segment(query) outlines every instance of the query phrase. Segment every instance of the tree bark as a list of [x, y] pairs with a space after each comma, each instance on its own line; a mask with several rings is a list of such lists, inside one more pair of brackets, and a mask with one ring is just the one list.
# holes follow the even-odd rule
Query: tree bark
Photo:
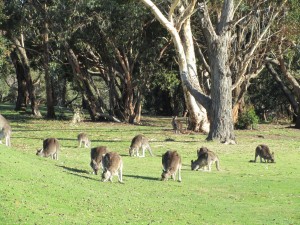
[[266, 67], [271, 75], [272, 75], [276, 82], [280, 85], [283, 92], [289, 101], [295, 113], [296, 112], [297, 114], [298, 110], [298, 106], [299, 108], [297, 101], [292, 93], [286, 86], [283, 81], [280, 77], [279, 75], [274, 68], [270, 62], [266, 63]]
[[52, 87], [52, 83], [51, 78], [49, 72], [49, 35], [47, 17], [47, 7], [46, 2], [43, 6], [44, 10], [44, 31], [43, 35], [44, 41], [44, 70], [45, 76], [46, 94], [47, 114], [47, 116], [46, 117], [50, 119], [55, 119], [56, 118], [54, 106], [53, 96]]
[[233, 0], [224, 0], [220, 21], [215, 29], [211, 22], [207, 8], [204, 2], [200, 13], [201, 19], [201, 25], [208, 44], [209, 63], [212, 75], [211, 94], [212, 105], [211, 106], [211, 120], [210, 131], [207, 138], [209, 140], [217, 140], [223, 143], [235, 143], [235, 139], [233, 122], [232, 111], [232, 83], [231, 72], [229, 66], [229, 54], [228, 54], [231, 37], [231, 33], [228, 27], [229, 22], [233, 19], [234, 7]]
[[[186, 105], [189, 112], [189, 124], [188, 129], [195, 131], [201, 131], [208, 134], [210, 125], [208, 118], [206, 109], [202, 105], [197, 103], [195, 99], [184, 85], [183, 86], [186, 101]], [[197, 89], [202, 91], [198, 80], [198, 76], [197, 72], [195, 52], [192, 33], [191, 28], [190, 20], [189, 18], [183, 23], [181, 35], [182, 39], [182, 43], [186, 57], [188, 67], [188, 71], [189, 77], [193, 82]]]
[[210, 62], [210, 66], [213, 74], [212, 79], [212, 84], [211, 93], [212, 103], [211, 128], [207, 140], [218, 140], [223, 143], [230, 143], [235, 142], [234, 128], [233, 124], [232, 109], [232, 93], [231, 89], [232, 81], [230, 74], [230, 68], [226, 65], [228, 61], [228, 55], [227, 51], [228, 47], [228, 39], [224, 37], [216, 39], [209, 47]]
[[[189, 111], [191, 126], [190, 124], [190, 128], [196, 131], [201, 130], [208, 132], [207, 108], [203, 106], [199, 106], [204, 102], [202, 101], [196, 101], [194, 96], [191, 95], [190, 90], [187, 86], [193, 87], [196, 92], [201, 92], [199, 82], [197, 74], [194, 49], [191, 30], [190, 25], [190, 18], [194, 10], [194, 8], [197, 0], [193, 0], [188, 3], [184, 9], [180, 8], [181, 14], [174, 20], [174, 13], [179, 4], [180, 1], [174, 0], [170, 7], [168, 18], [167, 19], [151, 0], [141, 0], [152, 12], [163, 27], [165, 27], [171, 36], [177, 53], [178, 62], [182, 83], [185, 96], [186, 105]], [[182, 28], [182, 36], [178, 35]]]
[[30, 67], [29, 61], [24, 46], [22, 46], [20, 42], [17, 38], [13, 37], [12, 38], [12, 39], [20, 55], [21, 60], [23, 68], [24, 74], [24, 76], [26, 80], [27, 89], [28, 91], [31, 104], [31, 110], [33, 115], [39, 117], [41, 117], [41, 114], [39, 110], [35, 92], [35, 88], [33, 84], [31, 76]]
[[22, 111], [26, 111], [27, 106], [28, 94], [26, 83], [26, 80], [24, 76], [24, 72], [22, 64], [16, 52], [16, 50], [13, 50], [10, 55], [12, 61], [15, 68], [18, 85], [18, 94], [15, 109], [17, 111], [21, 110]]
[[97, 120], [98, 116], [96, 115], [99, 113], [104, 113], [102, 109], [103, 108], [94, 95], [88, 78], [87, 79], [88, 73], [89, 72], [81, 70], [79, 62], [74, 52], [69, 46], [67, 42], [65, 42], [64, 45], [65, 49], [68, 59], [73, 71], [74, 77], [82, 94], [83, 98], [83, 99], [87, 105], [88, 110], [91, 118], [93, 121]]

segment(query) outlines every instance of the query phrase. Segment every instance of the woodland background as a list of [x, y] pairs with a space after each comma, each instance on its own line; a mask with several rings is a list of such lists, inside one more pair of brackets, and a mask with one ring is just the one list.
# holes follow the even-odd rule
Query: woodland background
[[[192, 92], [183, 80], [179, 54], [172, 35], [146, 6], [152, 1], [114, 0], [75, 0], [10, 0], [0, 2], [0, 71], [0, 103], [15, 103], [15, 110], [27, 112], [36, 116], [41, 116], [39, 106], [47, 106], [46, 118], [63, 118], [65, 110], [79, 110], [86, 109], [92, 121], [107, 120], [122, 121], [139, 124], [142, 114], [162, 116], [189, 115], [189, 129], [202, 132], [201, 119], [195, 119], [187, 96]], [[234, 9], [234, 16], [223, 28], [230, 33], [227, 43], [222, 46], [228, 56], [228, 60], [224, 64], [228, 69], [231, 82], [228, 89], [232, 91], [229, 105], [233, 115], [226, 115], [237, 127], [249, 127], [258, 121], [276, 121], [280, 120], [291, 121], [299, 129], [300, 75], [300, 53], [299, 36], [300, 8], [298, 0], [282, 1], [240, 1], [209, 1], [205, 4], [201, 1], [189, 1], [153, 1], [176, 28], [184, 46], [187, 42], [188, 37], [192, 37], [195, 60], [195, 73], [197, 80], [197, 92], [214, 99], [214, 59], [211, 53], [213, 36], [205, 24], [211, 24], [217, 35], [221, 36], [223, 31], [218, 31], [218, 27], [229, 12], [225, 6], [231, 5]], [[187, 37], [185, 29], [189, 26], [191, 30]], [[211, 126], [210, 130], [217, 129]]]

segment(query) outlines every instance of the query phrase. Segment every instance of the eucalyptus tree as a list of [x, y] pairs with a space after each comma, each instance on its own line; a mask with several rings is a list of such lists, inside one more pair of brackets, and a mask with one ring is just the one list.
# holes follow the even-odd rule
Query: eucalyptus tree
[[[168, 15], [166, 17], [159, 8], [150, 0], [141, 0], [153, 13], [160, 22], [169, 32], [176, 48], [181, 77], [184, 85], [190, 90], [185, 93], [191, 92], [196, 98], [198, 102], [207, 110], [211, 121], [208, 139], [217, 139], [222, 142], [229, 143], [235, 142], [235, 137], [233, 131], [231, 108], [232, 97], [231, 92], [231, 77], [228, 75], [229, 69], [226, 63], [228, 59], [228, 47], [230, 34], [225, 27], [230, 20], [231, 22], [233, 15], [233, 1], [224, 1], [224, 10], [217, 30], [223, 34], [219, 37], [211, 23], [209, 15], [206, 6], [202, 11], [202, 27], [207, 30], [207, 36], [211, 51], [209, 55], [214, 58], [215, 61], [211, 68], [213, 77], [212, 79], [211, 98], [202, 93], [196, 73], [196, 69], [195, 58], [189, 56], [194, 54], [192, 38], [192, 33], [190, 29], [190, 18], [195, 9], [196, 1], [184, 1], [176, 0], [172, 1], [168, 11]], [[179, 32], [184, 25], [187, 36], [182, 40]], [[173, 17], [178, 14], [176, 21]]]
[[[229, 67], [229, 71], [232, 81], [232, 97], [233, 119], [235, 123], [237, 119], [239, 111], [243, 110], [244, 98], [248, 88], [251, 83], [250, 80], [258, 76], [264, 68], [266, 55], [271, 51], [272, 39], [281, 27], [276, 25], [283, 21], [283, 17], [285, 10], [284, 5], [284, 1], [278, 4], [274, 1], [269, 2], [263, 1], [245, 1], [239, 1], [234, 7], [232, 20], [228, 22], [227, 28], [230, 33], [227, 49], [229, 58], [227, 63]], [[205, 40], [197, 38], [200, 42], [198, 49], [200, 53], [201, 62], [203, 62], [203, 71], [213, 78], [211, 64], [215, 64], [215, 60], [210, 55], [210, 48], [207, 40], [213, 40], [214, 36], [209, 34], [214, 34], [212, 29], [204, 25], [209, 24], [209, 20], [204, 18], [210, 18], [211, 25], [217, 27], [221, 20], [224, 10], [224, 6], [221, 2], [213, 1], [208, 4], [203, 4], [201, 9], [196, 15], [196, 21], [203, 21], [201, 28]], [[216, 28], [217, 36], [222, 36]], [[204, 15], [202, 12], [208, 12]]]
[[[191, 72], [184, 68], [181, 72], [183, 81], [192, 95], [196, 98], [197, 102], [204, 106], [208, 112], [210, 119], [210, 131], [208, 135], [208, 140], [218, 140], [224, 143], [235, 143], [232, 108], [234, 104], [240, 104], [251, 78], [257, 76], [263, 67], [263, 58], [266, 54], [265, 45], [265, 39], [269, 40], [271, 36], [269, 32], [272, 24], [279, 16], [285, 1], [277, 4], [273, 3], [267, 6], [262, 0], [256, 4], [245, 1], [240, 1], [235, 5], [233, 0], [226, 0], [221, 3], [215, 1], [199, 3], [198, 8], [193, 11], [197, 15], [201, 30], [200, 32], [204, 39], [204, 43], [206, 54], [200, 49], [200, 58], [203, 65], [202, 67], [206, 74], [210, 74], [211, 83], [209, 87], [209, 95], [205, 95], [203, 89], [199, 88], [198, 84], [195, 85], [195, 81], [189, 77]], [[179, 36], [176, 29], [172, 29], [173, 21], [165, 17], [152, 1], [148, 0], [140, 0], [149, 7], [156, 17], [168, 30], [171, 34], [174, 42], [177, 49], [179, 61], [185, 62], [183, 51], [178, 47], [180, 43]], [[194, 5], [194, 1], [179, 1], [173, 0], [169, 8], [170, 12], [174, 11], [174, 7], [186, 4]], [[187, 9], [179, 18], [183, 17], [188, 13]]]
[[[149, 81], [150, 72], [148, 68], [154, 56], [153, 52], [155, 44], [155, 40], [148, 38], [146, 33], [151, 29], [152, 19], [148, 17], [144, 10], [129, 2], [123, 3], [119, 1], [102, 1], [100, 10], [98, 11], [98, 15], [94, 17], [95, 21], [93, 25], [93, 29], [89, 29], [89, 32], [93, 31], [96, 36], [89, 35], [87, 41], [90, 46], [94, 47], [89, 49], [89, 58], [94, 60], [95, 65], [100, 75], [106, 83], [109, 88], [110, 96], [110, 110], [113, 114], [130, 123], [139, 122], [141, 111], [141, 104], [143, 93]], [[94, 55], [92, 50], [96, 51]], [[147, 49], [150, 51], [143, 51]]]
[[49, 65], [50, 61], [49, 44], [49, 20], [48, 9], [52, 2], [47, 0], [41, 0], [39, 1], [21, 1], [23, 10], [24, 11], [29, 12], [24, 14], [24, 21], [27, 21], [22, 25], [26, 32], [27, 42], [31, 44], [35, 50], [35, 54], [31, 54], [31, 58], [35, 61], [36, 67], [44, 71], [44, 77], [46, 89], [46, 94], [47, 118], [55, 118], [54, 102], [53, 95], [53, 87], [52, 82]]
[[[197, 75], [196, 61], [192, 35], [190, 19], [194, 11], [197, 0], [187, 1], [182, 1], [176, 0], [172, 1], [170, 5], [166, 4], [161, 4], [162, 8], [164, 6], [168, 8], [159, 9], [151, 0], [141, 0], [142, 3], [146, 5], [150, 9], [157, 19], [168, 31], [171, 36], [173, 42], [177, 52], [177, 58], [180, 72], [181, 80], [192, 82], [197, 90], [201, 91]], [[206, 97], [202, 99], [206, 99], [199, 104], [198, 103], [188, 90], [184, 81], [183, 86], [186, 104], [189, 112], [190, 129], [197, 131], [200, 130], [205, 132], [209, 132], [209, 124], [206, 109], [210, 100]], [[161, 12], [167, 11], [166, 16]]]
[[74, 85], [80, 92], [87, 107], [92, 120], [96, 120], [100, 117], [108, 118], [117, 121], [116, 117], [121, 120], [132, 122], [139, 120], [141, 111], [141, 106], [143, 93], [146, 89], [147, 83], [151, 74], [147, 68], [147, 64], [151, 63], [151, 58], [154, 54], [144, 51], [144, 49], [155, 51], [153, 47], [156, 44], [154, 39], [148, 39], [145, 33], [151, 24], [152, 18], [148, 18], [143, 9], [136, 7], [134, 3], [123, 4], [123, 1], [77, 1], [65, 0], [63, 1], [51, 1], [52, 3], [48, 14], [51, 15], [51, 27], [55, 35], [58, 46], [62, 47], [69, 64], [72, 69]]
[[[39, 105], [33, 80], [32, 79], [30, 61], [28, 55], [28, 49], [26, 45], [26, 38], [29, 33], [27, 33], [28, 23], [27, 17], [32, 12], [25, 7], [24, 6], [23, 1], [13, 0], [9, 1], [4, 1], [3, 13], [7, 16], [1, 25], [1, 29], [5, 34], [6, 37], [13, 43], [15, 51], [12, 56], [12, 61], [17, 62], [13, 64], [16, 66], [17, 79], [18, 77], [19, 86], [22, 86], [25, 78], [26, 86], [28, 93], [31, 105], [31, 113], [36, 116], [41, 116], [39, 109]], [[23, 88], [23, 92], [19, 91], [18, 94], [23, 95], [18, 99], [24, 99], [16, 103], [26, 106], [26, 92]], [[17, 104], [16, 109], [20, 108]], [[17, 55], [14, 54], [17, 53]]]
[[266, 60], [266, 66], [269, 72], [280, 85], [282, 90], [284, 93], [293, 110], [292, 110], [296, 118], [295, 125], [296, 128], [300, 129], [300, 46], [300, 39], [299, 35], [300, 29], [299, 25], [300, 21], [300, 5], [299, 1], [292, 0], [288, 2], [289, 11], [285, 16], [285, 20], [280, 24], [281, 26], [280, 32], [276, 33], [273, 38], [272, 49], [272, 54], [269, 54]]

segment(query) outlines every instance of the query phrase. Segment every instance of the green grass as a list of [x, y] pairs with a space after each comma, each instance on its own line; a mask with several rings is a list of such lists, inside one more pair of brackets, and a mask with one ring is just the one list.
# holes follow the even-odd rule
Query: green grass
[[[74, 125], [67, 121], [36, 120], [27, 115], [21, 115], [11, 110], [10, 106], [0, 106], [0, 113], [9, 119], [13, 129], [12, 148], [0, 144], [0, 224], [300, 224], [300, 163], [300, 131], [279, 125], [258, 125], [258, 130], [248, 131], [235, 131], [238, 145], [224, 145], [205, 141], [206, 136], [202, 134], [174, 135], [171, 129], [170, 118], [160, 118], [147, 117], [142, 121], [148, 126], [135, 126], [126, 124], [86, 122]], [[119, 184], [116, 176], [113, 183], [100, 183], [100, 176], [93, 175], [89, 164], [90, 160], [89, 149], [77, 148], [76, 135], [83, 131], [87, 132], [92, 140], [92, 146], [105, 145], [112, 151], [120, 153], [124, 162], [123, 180], [125, 184]], [[161, 155], [169, 149], [176, 150], [181, 154], [183, 163], [181, 183], [170, 180], [166, 182], [159, 181], [161, 173]], [[218, 172], [213, 166], [211, 173], [190, 170], [190, 161], [196, 158], [196, 149], [202, 146], [206, 146], [218, 154], [222, 171]], [[129, 158], [128, 151], [131, 139], [138, 133], [145, 134], [150, 140], [150, 144], [157, 157], [151, 157], [146, 153], [147, 158]], [[34, 152], [42, 146], [42, 140], [48, 137], [58, 137], [62, 147], [58, 161], [37, 157]], [[268, 144], [271, 150], [275, 152], [276, 164], [248, 163], [254, 156], [255, 147], [262, 143]], [[263, 135], [264, 139], [257, 137]]]

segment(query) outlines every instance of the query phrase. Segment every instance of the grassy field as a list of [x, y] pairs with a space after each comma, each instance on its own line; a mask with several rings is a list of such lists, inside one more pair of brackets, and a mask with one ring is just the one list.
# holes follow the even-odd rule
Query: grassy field
[[[13, 129], [12, 147], [0, 146], [0, 224], [196, 224], [300, 224], [300, 130], [291, 129], [283, 125], [259, 125], [255, 131], [235, 131], [238, 145], [224, 145], [205, 141], [206, 134], [193, 134], [177, 135], [172, 132], [169, 118], [143, 117], [144, 126], [135, 126], [126, 124], [85, 122], [75, 125], [68, 121], [54, 121], [38, 119], [12, 111], [12, 107], [1, 105], [0, 111], [10, 122]], [[122, 155], [124, 163], [123, 178], [124, 184], [119, 184], [116, 176], [113, 183], [100, 183], [100, 176], [93, 175], [90, 166], [90, 150], [85, 148], [77, 148], [77, 134], [83, 131], [89, 134], [93, 146], [106, 145], [110, 151], [115, 151]], [[159, 180], [161, 173], [161, 155], [168, 150], [177, 150], [183, 158], [182, 183], [170, 180], [165, 182]], [[211, 173], [190, 170], [190, 161], [196, 158], [196, 149], [204, 145], [217, 153], [220, 159], [221, 172], [218, 172], [214, 166]], [[127, 153], [132, 137], [138, 134], [143, 134], [149, 138], [155, 157], [150, 157], [148, 152], [145, 158], [130, 158]], [[58, 161], [35, 156], [36, 150], [42, 146], [42, 140], [49, 137], [57, 137], [62, 145]], [[275, 153], [276, 164], [256, 163], [249, 163], [249, 159], [254, 159], [254, 151], [257, 145], [264, 143]], [[262, 134], [264, 138], [257, 137]]]

